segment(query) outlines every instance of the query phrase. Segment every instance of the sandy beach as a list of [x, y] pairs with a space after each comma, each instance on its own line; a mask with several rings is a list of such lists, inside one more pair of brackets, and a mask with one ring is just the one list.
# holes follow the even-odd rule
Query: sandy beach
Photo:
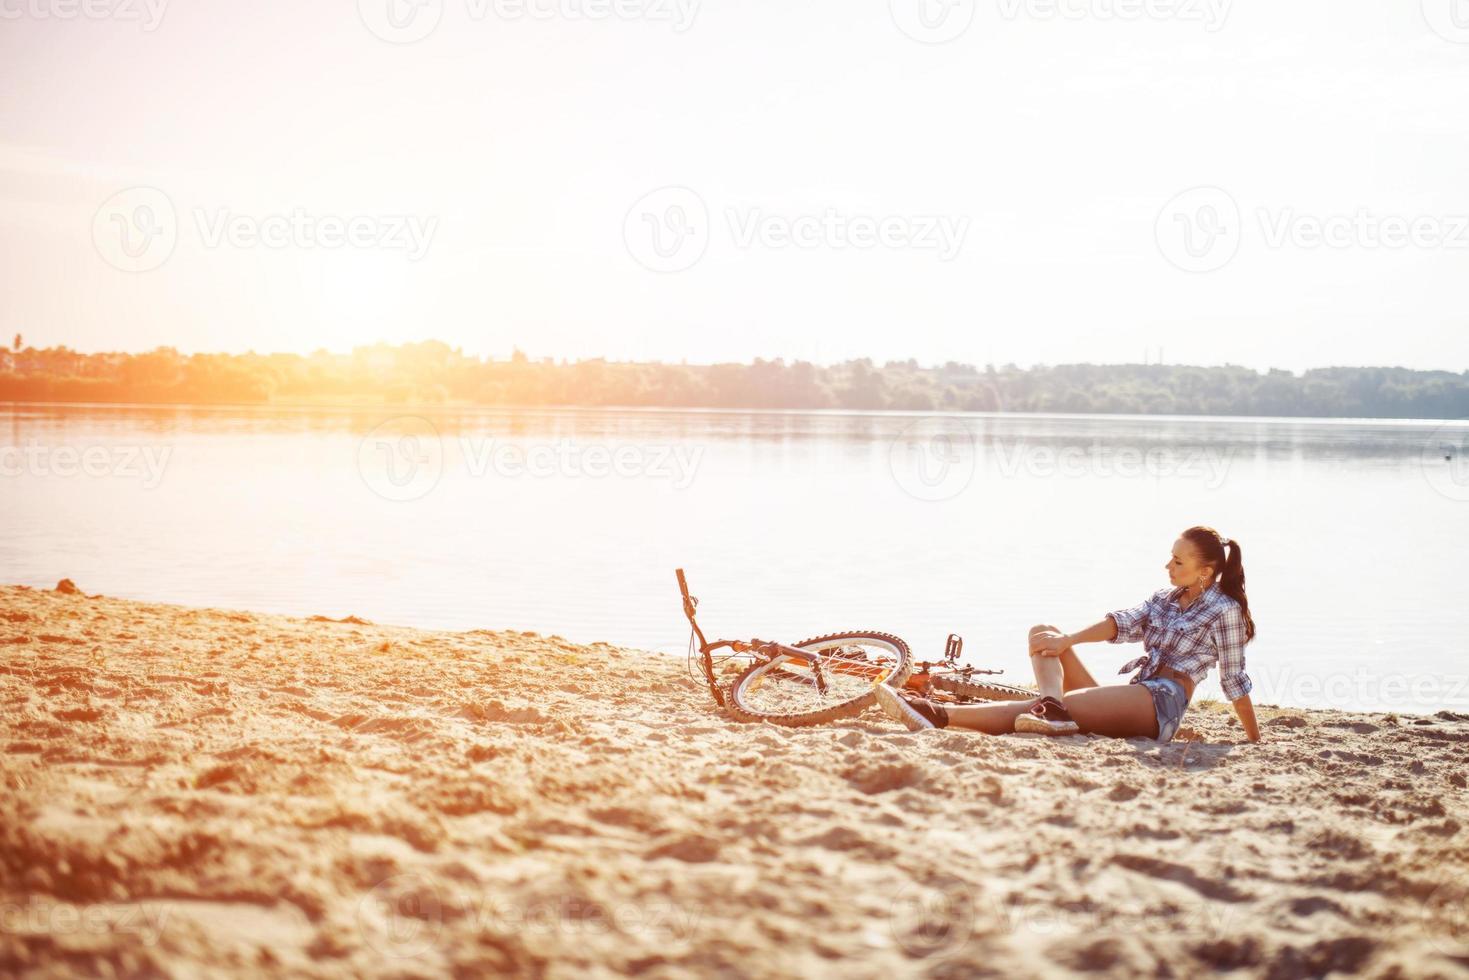
[[25, 976], [270, 975], [756, 976], [1193, 975], [1223, 971], [1280, 978], [1342, 973], [1387, 977], [1469, 976], [1468, 718], [1449, 714], [1415, 717], [1259, 707], [1264, 741], [1249, 745], [1225, 704], [1194, 705], [1176, 742], [906, 732], [878, 712], [812, 731], [740, 724], [720, 715], [678, 658], [503, 629], [454, 633], [141, 603], [75, 593], [0, 587], [0, 911], [0, 974]]

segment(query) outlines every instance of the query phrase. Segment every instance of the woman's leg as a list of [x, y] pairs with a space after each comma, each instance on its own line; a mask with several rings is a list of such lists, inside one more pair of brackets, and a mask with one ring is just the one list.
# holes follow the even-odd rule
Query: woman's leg
[[[1115, 737], [1158, 737], [1157, 718], [1151, 694], [1146, 687], [1136, 684], [1117, 684], [1068, 691], [1062, 695], [1062, 702], [1083, 733]], [[1039, 702], [1038, 698], [1029, 701], [947, 706], [950, 727], [962, 727], [994, 735], [1011, 734], [1014, 730], [1015, 718]]]
[[[1099, 685], [1078, 658], [1073, 648], [1068, 648], [1058, 657], [1032, 656], [1031, 660], [1043, 695], [1057, 696], [1083, 732], [1113, 737], [1156, 737], [1158, 731], [1156, 713], [1150, 690], [1138, 684]], [[991, 734], [1013, 733], [1015, 717], [1030, 710], [1039, 698], [1030, 701], [948, 706], [949, 727], [963, 727]], [[1056, 631], [1056, 627], [1040, 624], [1030, 629], [1027, 639], [1044, 630]]]
[[946, 705], [950, 728], [966, 728], [994, 735], [1010, 734], [1014, 732], [1014, 721], [1017, 716], [1028, 711], [1040, 698], [1024, 701], [1002, 702], [968, 705]]
[[[977, 705], [946, 706], [949, 719], [949, 726], [968, 728], [990, 734], [1009, 734], [1014, 732], [1014, 721], [1017, 716], [1028, 712], [1039, 698], [1021, 702], [1000, 702]], [[1061, 699], [1066, 691], [1097, 686], [1096, 682], [1080, 662], [1072, 648], [1068, 648], [1058, 657], [1031, 656], [1031, 661], [1042, 696], [1048, 695]], [[1048, 630], [1059, 632], [1055, 626], [1039, 624], [1029, 630], [1026, 650], [1029, 654], [1029, 641], [1036, 633]]]
[[1113, 737], [1158, 737], [1157, 716], [1151, 692], [1141, 684], [1124, 683], [1089, 688], [1067, 692], [1062, 699], [1067, 711], [1077, 723], [1082, 732]]
[[[1046, 695], [1060, 699], [1064, 692], [1100, 686], [1095, 679], [1081, 662], [1073, 647], [1067, 647], [1058, 657], [1044, 657], [1032, 654], [1031, 662], [1042, 696]], [[1029, 652], [1029, 640], [1038, 633], [1046, 631], [1060, 632], [1056, 626], [1038, 624], [1030, 629], [1027, 639], [1027, 652]]]

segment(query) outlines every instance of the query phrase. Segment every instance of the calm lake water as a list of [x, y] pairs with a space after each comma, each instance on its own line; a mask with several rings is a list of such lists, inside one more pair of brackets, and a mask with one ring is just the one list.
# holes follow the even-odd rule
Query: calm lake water
[[[1162, 567], [1179, 530], [1206, 523], [1241, 541], [1258, 638], [1248, 649], [1256, 702], [1420, 712], [1469, 707], [1469, 592], [1464, 585], [1469, 524], [1469, 423], [1268, 419], [591, 410], [410, 411], [11, 405], [0, 407], [1, 566], [4, 581], [47, 587], [68, 576], [86, 591], [133, 598], [453, 629], [520, 629], [680, 653], [687, 642], [672, 569], [685, 566], [710, 634], [795, 640], [832, 629], [875, 628], [903, 635], [920, 655], [937, 656], [949, 631], [963, 634], [970, 660], [1029, 681], [1024, 634], [1037, 621], [1076, 631], [1168, 584]], [[1106, 680], [1141, 647], [1094, 644], [1080, 649], [1095, 675]], [[1213, 674], [1199, 694], [1219, 696]]]

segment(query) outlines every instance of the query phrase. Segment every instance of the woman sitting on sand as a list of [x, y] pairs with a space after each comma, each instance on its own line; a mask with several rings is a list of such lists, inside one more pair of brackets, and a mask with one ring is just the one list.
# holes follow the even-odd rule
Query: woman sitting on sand
[[[1173, 588], [1161, 590], [1136, 607], [1111, 613], [1101, 621], [1070, 636], [1049, 625], [1032, 626], [1027, 642], [1041, 697], [1031, 701], [943, 707], [908, 692], [877, 684], [878, 700], [887, 713], [911, 729], [962, 727], [990, 734], [1017, 732], [1056, 734], [1089, 733], [1117, 737], [1151, 737], [1165, 743], [1175, 736], [1195, 687], [1215, 663], [1219, 664], [1221, 684], [1251, 743], [1260, 739], [1249, 691], [1253, 685], [1245, 672], [1245, 646], [1256, 634], [1248, 606], [1240, 545], [1203, 526], [1187, 528], [1174, 544], [1167, 568]], [[1074, 644], [1106, 640], [1113, 643], [1143, 641], [1146, 654], [1126, 664], [1119, 673], [1142, 667], [1130, 683], [1100, 686], [1076, 656]]]

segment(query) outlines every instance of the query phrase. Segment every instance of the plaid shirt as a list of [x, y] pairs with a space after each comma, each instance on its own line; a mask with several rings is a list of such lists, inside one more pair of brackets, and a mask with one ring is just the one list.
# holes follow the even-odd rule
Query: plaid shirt
[[1118, 643], [1143, 641], [1146, 654], [1127, 663], [1118, 672], [1124, 673], [1142, 667], [1131, 683], [1152, 678], [1164, 666], [1187, 675], [1197, 684], [1214, 664], [1218, 662], [1223, 693], [1232, 701], [1248, 695], [1253, 685], [1245, 671], [1246, 624], [1238, 603], [1223, 593], [1216, 584], [1208, 589], [1186, 609], [1179, 609], [1178, 600], [1185, 590], [1181, 588], [1160, 590], [1139, 606], [1106, 614], [1116, 623], [1117, 636], [1109, 642]]

